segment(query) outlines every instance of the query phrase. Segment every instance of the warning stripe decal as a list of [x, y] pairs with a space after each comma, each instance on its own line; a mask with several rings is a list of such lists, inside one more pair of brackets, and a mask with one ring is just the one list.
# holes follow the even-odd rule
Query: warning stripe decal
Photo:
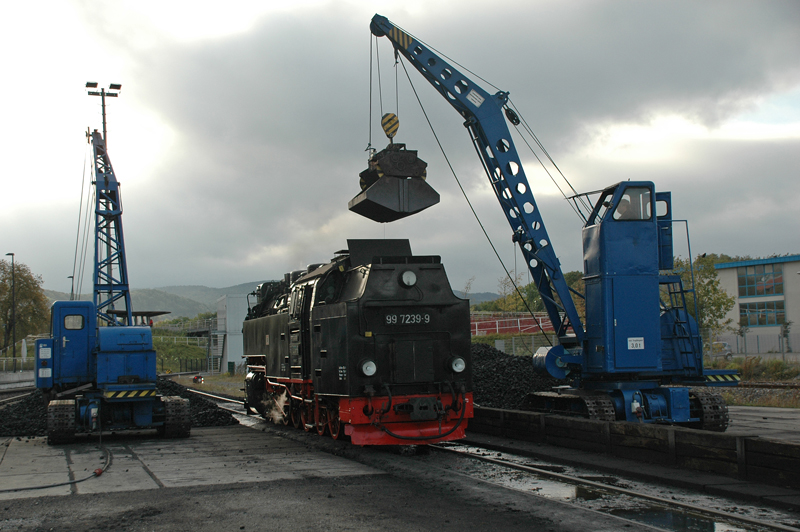
[[706, 382], [737, 382], [741, 380], [740, 375], [706, 375]]
[[388, 138], [392, 138], [395, 136], [397, 131], [399, 127], [399, 121], [396, 115], [392, 113], [386, 113], [382, 118], [381, 124]]
[[156, 390], [134, 390], [130, 391], [106, 391], [104, 395], [106, 398], [113, 399], [132, 398], [136, 398], [151, 397], [156, 395]]
[[395, 27], [390, 30], [389, 35], [392, 40], [398, 43], [403, 49], [408, 49], [412, 42], [412, 38], [407, 34]]

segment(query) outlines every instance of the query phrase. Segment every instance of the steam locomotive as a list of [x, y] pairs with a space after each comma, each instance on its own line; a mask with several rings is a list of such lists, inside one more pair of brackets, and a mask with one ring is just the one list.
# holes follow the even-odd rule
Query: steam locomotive
[[454, 296], [439, 256], [412, 256], [409, 240], [348, 240], [348, 250], [339, 251], [328, 264], [313, 264], [306, 269], [285, 274], [284, 279], [261, 284], [253, 294], [257, 299], [243, 325], [244, 354], [248, 369], [245, 381], [246, 409], [279, 422], [338, 438], [344, 433], [356, 445], [404, 445], [427, 444], [463, 438], [468, 420], [473, 414], [469, 311], [468, 301]]

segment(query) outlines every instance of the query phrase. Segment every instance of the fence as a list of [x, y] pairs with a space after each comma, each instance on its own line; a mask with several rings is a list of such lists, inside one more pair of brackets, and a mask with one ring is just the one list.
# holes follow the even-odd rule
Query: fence
[[201, 347], [207, 347], [209, 341], [208, 337], [191, 337], [169, 336], [153, 336], [153, 340], [168, 343], [183, 345], [191, 345]]
[[547, 314], [543, 312], [530, 313], [510, 312], [471, 312], [470, 316], [471, 326], [471, 332], [473, 336], [481, 336], [489, 334], [517, 334], [534, 333], [542, 331], [552, 332], [553, 328]]
[[0, 372], [5, 372], [7, 373], [23, 371], [33, 371], [35, 368], [35, 361], [34, 357], [29, 355], [24, 362], [18, 353], [17, 358], [7, 357], [0, 358]]
[[732, 334], [719, 336], [713, 339], [719, 342], [727, 342], [735, 355], [791, 354], [794, 359], [800, 358], [800, 333], [791, 333], [785, 336], [778, 334], [757, 334], [749, 333], [742, 336]]
[[522, 356], [529, 356], [533, 354], [541, 347], [550, 347], [558, 344], [558, 339], [554, 337], [550, 338], [550, 343], [543, 335], [528, 335], [524, 336], [516, 336], [502, 340], [495, 340], [494, 344], [494, 348], [507, 354]]
[[175, 332], [190, 332], [203, 331], [216, 330], [218, 329], [217, 318], [212, 318], [208, 319], [191, 321], [173, 325], [162, 325], [155, 323], [153, 328]]

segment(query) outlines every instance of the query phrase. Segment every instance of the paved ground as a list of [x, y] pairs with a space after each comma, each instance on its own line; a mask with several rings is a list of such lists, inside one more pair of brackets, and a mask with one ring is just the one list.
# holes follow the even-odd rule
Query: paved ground
[[[456, 473], [422, 469], [414, 460], [379, 449], [362, 448], [286, 427], [276, 427], [253, 419], [254, 428], [234, 427], [194, 429], [190, 438], [182, 440], [160, 440], [151, 435], [106, 438], [103, 443], [114, 455], [105, 473], [82, 482], [30, 491], [2, 491], [0, 503], [0, 530], [31, 531], [76, 530], [85, 531], [132, 530], [153, 531], [315, 530], [392, 531], [535, 530], [545, 532], [584, 531], [653, 530], [646, 526], [620, 520], [477, 480]], [[95, 440], [86, 440], [65, 446], [48, 447], [43, 438], [23, 439], [7, 439], [0, 448], [0, 490], [59, 483], [89, 476], [107, 460]]]
[[39, 490], [25, 491], [9, 491], [13, 489], [64, 483], [90, 476], [97, 468], [103, 468], [107, 458], [95, 440], [84, 439], [71, 445], [48, 446], [44, 438], [12, 439], [0, 448], [0, 500], [24, 497], [94, 493], [175, 487], [203, 486], [214, 484], [379, 474], [377, 470], [345, 459], [323, 453], [309, 453], [297, 448], [296, 443], [240, 426], [192, 429], [194, 437], [183, 440], [164, 440], [154, 437], [152, 432], [139, 435], [106, 438], [103, 443], [111, 455], [111, 466], [96, 479]]

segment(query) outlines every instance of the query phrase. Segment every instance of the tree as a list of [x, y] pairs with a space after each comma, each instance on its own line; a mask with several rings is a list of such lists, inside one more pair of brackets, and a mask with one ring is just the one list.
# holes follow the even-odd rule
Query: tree
[[[715, 267], [716, 262], [727, 262], [730, 257], [704, 253], [696, 257], [693, 263], [695, 293], [687, 293], [686, 299], [688, 311], [697, 321], [701, 329], [708, 331], [713, 337], [718, 336], [725, 328], [730, 328], [733, 320], [724, 318], [735, 305], [736, 299], [721, 288]], [[692, 287], [689, 260], [678, 257], [675, 261], [674, 270], [682, 277], [684, 289]], [[695, 294], [696, 298], [699, 317], [695, 315]]]
[[[15, 260], [13, 280], [15, 284], [13, 298], [15, 302], [16, 336], [18, 340], [32, 334], [48, 333], [50, 318], [48, 301], [42, 288], [43, 281], [41, 275], [34, 275], [28, 266]], [[9, 347], [12, 341], [12, 266], [10, 261], [0, 259], [0, 330], [2, 330], [2, 349]]]
[[501, 296], [497, 301], [500, 311], [505, 312], [525, 312], [525, 307], [522, 298], [520, 294], [521, 290], [518, 290], [524, 274], [522, 273], [517, 274], [514, 270], [510, 270], [510, 276], [508, 276], [498, 279], [498, 290]]

